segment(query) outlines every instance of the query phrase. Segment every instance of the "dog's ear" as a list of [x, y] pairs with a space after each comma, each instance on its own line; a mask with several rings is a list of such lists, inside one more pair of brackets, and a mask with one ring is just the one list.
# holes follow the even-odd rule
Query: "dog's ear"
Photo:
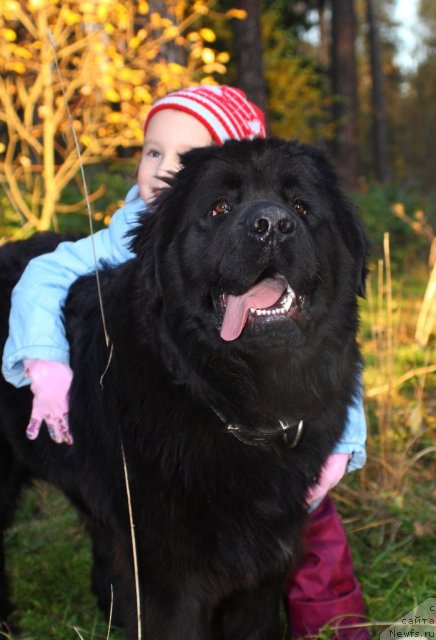
[[360, 297], [365, 298], [366, 294], [366, 280], [368, 273], [367, 259], [370, 249], [370, 243], [366, 233], [362, 230], [363, 232], [359, 239], [359, 248], [357, 253], [354, 257], [357, 262], [357, 274], [356, 292]]
[[131, 239], [129, 243], [130, 250], [138, 256], [143, 261], [149, 260], [153, 255], [153, 249], [156, 242], [157, 224], [156, 214], [154, 214], [153, 206], [138, 215], [135, 225], [127, 232], [126, 237]]
[[355, 263], [356, 287], [356, 293], [364, 299], [366, 290], [366, 279], [368, 272], [367, 262], [370, 249], [370, 241], [365, 230], [356, 208], [349, 198], [340, 192], [340, 206], [336, 209], [338, 222], [344, 240]]
[[317, 168], [317, 180], [328, 199], [331, 209], [335, 216], [337, 226], [355, 264], [355, 290], [357, 295], [365, 298], [365, 283], [368, 272], [367, 261], [370, 249], [370, 241], [361, 220], [356, 207], [352, 201], [342, 190], [337, 173], [333, 166], [322, 151], [318, 149], [307, 147], [303, 145], [302, 148], [310, 149], [310, 154]]
[[332, 202], [336, 217], [336, 222], [342, 237], [354, 262], [355, 282], [355, 288], [356, 294], [365, 299], [366, 286], [365, 285], [368, 272], [367, 262], [371, 244], [357, 210], [353, 202], [338, 188]]
[[210, 156], [214, 154], [214, 147], [205, 147], [188, 151], [181, 156], [182, 169], [161, 180], [166, 184], [161, 190], [155, 199], [147, 206], [147, 210], [139, 214], [135, 225], [125, 236], [131, 238], [128, 248], [140, 258], [142, 263], [146, 266], [152, 263], [155, 252], [157, 246], [165, 248], [166, 244], [170, 242], [174, 234], [174, 229], [180, 219], [180, 211], [184, 210], [186, 199], [195, 183], [192, 177], [199, 174]]

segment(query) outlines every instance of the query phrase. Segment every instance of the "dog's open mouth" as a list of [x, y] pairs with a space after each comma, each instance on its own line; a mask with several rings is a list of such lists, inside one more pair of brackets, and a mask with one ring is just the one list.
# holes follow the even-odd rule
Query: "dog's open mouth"
[[296, 294], [282, 274], [275, 275], [263, 278], [242, 295], [237, 296], [221, 292], [219, 299], [219, 305], [223, 318], [220, 333], [222, 340], [231, 341], [239, 337], [247, 323], [256, 325], [263, 324], [270, 324], [277, 321], [292, 320], [302, 329], [306, 327], [310, 319], [309, 309], [309, 296], [302, 294]]

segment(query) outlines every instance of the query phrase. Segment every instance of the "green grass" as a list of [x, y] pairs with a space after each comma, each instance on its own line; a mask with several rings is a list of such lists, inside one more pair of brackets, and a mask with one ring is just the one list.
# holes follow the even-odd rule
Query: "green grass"
[[[43, 483], [39, 483], [35, 487], [24, 492], [13, 527], [6, 533], [6, 553], [11, 583], [11, 596], [17, 610], [10, 622], [20, 628], [21, 633], [18, 637], [23, 640], [63, 640], [80, 637], [73, 627], [77, 627], [84, 640], [107, 638], [107, 624], [97, 608], [96, 601], [90, 590], [91, 549], [89, 540], [75, 511], [61, 494]], [[118, 637], [114, 631], [110, 637], [114, 640]]]
[[430, 597], [436, 597], [436, 547], [435, 543], [436, 525], [436, 510], [434, 504], [434, 488], [432, 484], [433, 472], [429, 464], [408, 480], [408, 486], [400, 493], [379, 490], [374, 486], [368, 490], [357, 490], [358, 478], [346, 478], [338, 490], [336, 503], [346, 525], [357, 576], [361, 583], [370, 621], [377, 622], [372, 628], [374, 638], [386, 628], [381, 622], [395, 621]]

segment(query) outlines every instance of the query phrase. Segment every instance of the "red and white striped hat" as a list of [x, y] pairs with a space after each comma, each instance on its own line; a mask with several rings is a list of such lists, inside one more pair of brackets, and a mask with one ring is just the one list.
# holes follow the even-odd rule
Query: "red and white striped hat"
[[185, 112], [194, 117], [208, 129], [214, 141], [220, 144], [229, 139], [239, 140], [243, 139], [264, 138], [266, 134], [265, 129], [265, 120], [263, 112], [255, 105], [247, 99], [243, 91], [233, 87], [227, 86], [201, 85], [180, 90], [171, 93], [156, 102], [150, 110], [144, 125], [144, 134], [151, 119], [158, 111], [165, 109], [173, 109]]

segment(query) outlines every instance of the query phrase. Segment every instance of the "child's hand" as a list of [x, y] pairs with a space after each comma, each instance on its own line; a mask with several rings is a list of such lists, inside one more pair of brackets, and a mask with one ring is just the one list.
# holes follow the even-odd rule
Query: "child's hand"
[[329, 456], [322, 470], [319, 483], [310, 489], [308, 493], [307, 500], [308, 504], [310, 505], [317, 501], [322, 500], [328, 492], [331, 489], [339, 483], [345, 473], [348, 462], [350, 458], [350, 454], [340, 453], [334, 453]]
[[25, 360], [25, 376], [31, 379], [31, 389], [34, 395], [31, 416], [26, 432], [27, 437], [32, 441], [38, 437], [42, 421], [45, 421], [51, 439], [57, 443], [73, 444], [73, 440], [68, 427], [68, 395], [73, 375], [72, 371], [69, 366], [59, 362], [39, 360]]

